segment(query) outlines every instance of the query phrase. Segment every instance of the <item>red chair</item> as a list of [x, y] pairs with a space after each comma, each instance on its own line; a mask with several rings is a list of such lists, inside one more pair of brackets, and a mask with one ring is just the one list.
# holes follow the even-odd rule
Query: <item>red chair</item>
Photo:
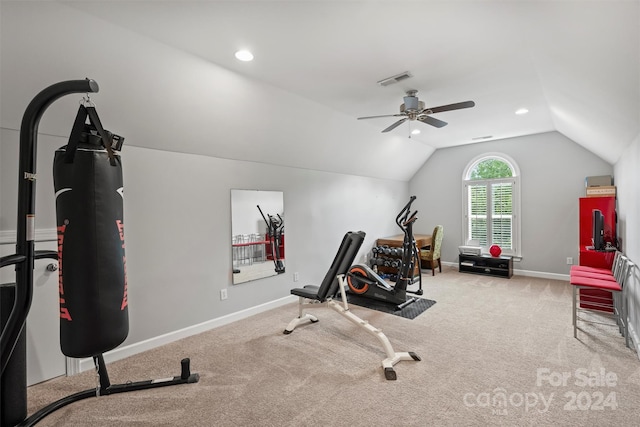
[[[615, 280], [615, 275], [620, 267], [620, 259], [621, 253], [620, 251], [616, 251], [611, 269], [586, 266], [571, 266], [571, 276], [582, 276], [602, 279], [607, 280]], [[603, 309], [593, 305], [590, 305], [589, 302], [594, 301], [599, 303], [603, 302], [610, 307], [612, 302], [612, 293], [608, 291], [590, 289], [580, 292], [580, 306], [584, 308], [601, 309], [605, 311], [612, 312], [613, 309], [609, 308]]]
[[617, 281], [616, 280], [615, 276], [611, 274], [597, 273], [582, 271], [572, 271], [570, 275], [570, 277], [585, 277], [603, 280]]
[[[573, 317], [574, 337], [577, 338], [578, 320], [587, 323], [592, 323], [609, 325], [611, 324], [600, 321], [600, 317], [612, 317], [615, 322], [613, 326], [617, 326], [624, 337], [627, 345], [629, 345], [626, 314], [626, 295], [624, 291], [624, 284], [630, 274], [634, 264], [625, 256], [615, 254], [617, 258], [613, 268], [615, 275], [610, 277], [605, 273], [593, 273], [589, 275], [577, 270], [571, 272], [570, 282], [573, 287]], [[598, 290], [611, 292], [614, 298], [603, 298], [598, 296], [590, 295], [586, 298], [580, 295], [580, 290]], [[587, 311], [596, 312], [596, 320], [580, 317], [578, 313]]]
[[619, 266], [620, 256], [623, 254], [619, 251], [616, 251], [612, 265], [612, 268], [610, 269], [595, 267], [579, 265], [571, 265], [571, 274], [581, 272], [595, 273], [604, 274], [611, 276], [615, 275], [616, 270]]

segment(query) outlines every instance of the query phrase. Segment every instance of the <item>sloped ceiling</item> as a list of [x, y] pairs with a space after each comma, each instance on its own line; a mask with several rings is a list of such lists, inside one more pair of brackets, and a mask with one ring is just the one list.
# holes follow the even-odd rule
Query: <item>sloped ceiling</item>
[[[305, 133], [322, 133], [325, 126], [337, 126], [315, 118], [316, 104], [354, 121], [349, 140], [353, 153], [361, 153], [360, 162], [378, 164], [380, 156], [395, 154], [380, 148], [382, 144], [407, 144], [407, 169], [395, 174], [370, 173], [384, 178], [409, 179], [435, 149], [473, 143], [481, 137], [499, 139], [557, 130], [610, 163], [615, 163], [629, 143], [640, 134], [640, 1], [388, 1], [58, 1], [62, 5], [185, 52], [239, 74], [304, 99], [294, 116], [286, 109], [265, 111], [266, 102], [252, 102], [250, 94], [241, 94], [246, 105], [243, 120], [247, 127], [267, 114], [297, 121], [289, 126], [301, 136], [272, 142], [282, 164], [336, 171], [325, 151], [333, 148], [328, 141], [304, 147], [304, 156], [322, 158], [326, 165], [308, 165], [297, 156], [287, 157], [288, 152], [300, 153], [299, 144]], [[435, 114], [449, 124], [440, 130], [417, 122], [405, 123], [386, 135], [378, 133], [395, 121], [394, 117], [357, 121], [356, 117], [397, 113], [405, 91], [414, 88], [428, 107], [469, 100], [475, 101], [476, 108]], [[384, 88], [375, 82], [408, 70], [414, 77]], [[247, 64], [236, 60], [233, 53], [240, 48], [252, 50], [256, 58]], [[252, 160], [240, 151], [226, 153], [228, 157]], [[528, 108], [527, 115], [515, 115], [517, 108]], [[411, 128], [422, 132], [409, 138]]]

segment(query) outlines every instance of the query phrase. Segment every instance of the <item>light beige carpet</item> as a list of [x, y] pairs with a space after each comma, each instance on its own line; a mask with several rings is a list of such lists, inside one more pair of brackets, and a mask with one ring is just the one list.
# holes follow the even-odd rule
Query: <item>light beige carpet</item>
[[[385, 355], [377, 340], [330, 309], [313, 310], [320, 322], [299, 327], [290, 335], [282, 335], [283, 328], [298, 314], [295, 303], [108, 365], [112, 384], [178, 375], [180, 358], [191, 357], [193, 371], [202, 375], [199, 383], [88, 399], [65, 407], [42, 421], [41, 426], [362, 426], [567, 425], [578, 426], [601, 425], [637, 426], [640, 418], [640, 363], [635, 353], [624, 346], [624, 340], [612, 326], [587, 327], [574, 340], [571, 322], [571, 288], [567, 282], [516, 276], [509, 280], [459, 273], [453, 267], [445, 267], [440, 275], [424, 274], [425, 297], [438, 301], [414, 321], [352, 305], [353, 312], [384, 331], [397, 351], [414, 351], [424, 359], [419, 362], [400, 362], [396, 367], [398, 381], [386, 381], [379, 363]], [[59, 378], [28, 388], [30, 413], [61, 397], [96, 386], [93, 371], [73, 377]]]

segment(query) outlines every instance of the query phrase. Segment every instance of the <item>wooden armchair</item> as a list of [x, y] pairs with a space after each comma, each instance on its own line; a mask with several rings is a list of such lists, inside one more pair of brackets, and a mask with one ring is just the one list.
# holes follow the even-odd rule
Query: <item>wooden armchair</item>
[[426, 269], [428, 264], [432, 271], [432, 275], [435, 275], [435, 266], [437, 262], [439, 272], [442, 272], [441, 263], [441, 248], [443, 236], [443, 225], [437, 225], [434, 229], [432, 236], [432, 242], [429, 248], [420, 250], [421, 267]]

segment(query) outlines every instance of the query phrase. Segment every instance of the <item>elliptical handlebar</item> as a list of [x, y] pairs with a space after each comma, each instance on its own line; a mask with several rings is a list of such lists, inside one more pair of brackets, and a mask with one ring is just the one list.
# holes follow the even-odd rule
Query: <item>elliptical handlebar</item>
[[403, 228], [416, 221], [417, 220], [417, 216], [418, 210], [414, 211], [412, 215], [402, 223]]
[[399, 213], [396, 218], [396, 224], [404, 231], [407, 224], [416, 220], [417, 210], [410, 215], [411, 207], [412, 203], [416, 198], [416, 196], [411, 196], [409, 201], [403, 208]]

